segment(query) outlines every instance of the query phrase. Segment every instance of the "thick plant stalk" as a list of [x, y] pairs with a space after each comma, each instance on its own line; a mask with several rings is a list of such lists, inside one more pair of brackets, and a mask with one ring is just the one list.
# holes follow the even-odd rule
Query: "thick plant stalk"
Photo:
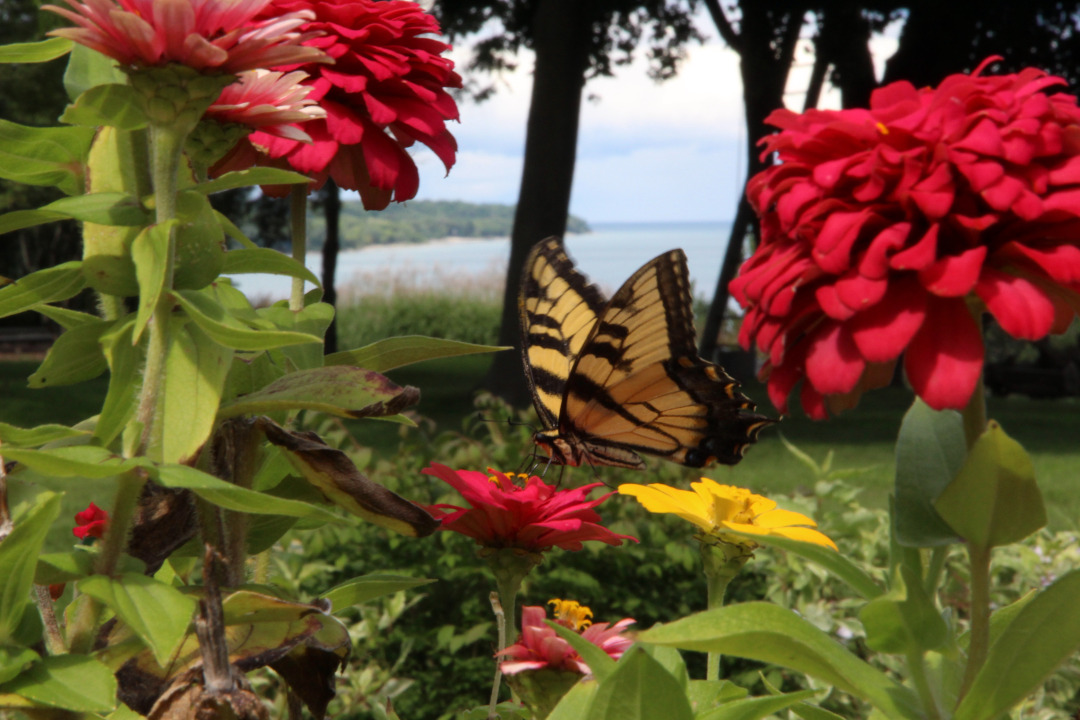
[[[981, 547], [969, 542], [967, 546], [970, 565], [971, 619], [968, 652], [968, 658], [960, 693], [962, 699], [985, 662], [990, 645], [990, 571], [991, 547]], [[962, 413], [966, 440], [969, 453], [987, 426], [987, 421], [984, 391], [980, 382]]]
[[[147, 357], [139, 397], [136, 419], [142, 426], [141, 450], [161, 444], [155, 420], [158, 398], [164, 379], [164, 370], [169, 343], [168, 330], [175, 260], [175, 230], [170, 228], [167, 237], [165, 279], [162, 291], [153, 310], [148, 329]], [[149, 134], [151, 144], [156, 222], [159, 226], [176, 218], [177, 213], [178, 172], [185, 135], [171, 127], [154, 125]]]

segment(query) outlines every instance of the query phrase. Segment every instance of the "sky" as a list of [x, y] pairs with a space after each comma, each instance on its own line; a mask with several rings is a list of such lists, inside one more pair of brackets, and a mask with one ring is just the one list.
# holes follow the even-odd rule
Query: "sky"
[[[570, 211], [590, 223], [617, 222], [729, 221], [733, 217], [745, 174], [745, 135], [737, 54], [723, 46], [703, 10], [697, 26], [709, 39], [702, 45], [692, 44], [676, 78], [659, 84], [649, 79], [644, 60], [616, 69], [615, 77], [593, 79], [586, 86], [582, 110], [577, 161]], [[480, 105], [464, 98], [459, 102], [460, 124], [449, 124], [459, 146], [456, 164], [447, 176], [440, 161], [425, 148], [413, 152], [422, 176], [417, 199], [516, 204], [519, 187], [531, 84], [532, 58], [527, 51], [520, 54], [517, 71], [499, 77], [499, 91]], [[812, 57], [804, 50], [789, 81], [787, 103], [801, 105], [801, 92], [807, 85]], [[463, 42], [450, 54], [460, 71], [467, 65], [471, 48]], [[874, 50], [879, 64], [889, 53], [887, 39]], [[822, 106], [838, 106], [835, 94], [825, 94]]]

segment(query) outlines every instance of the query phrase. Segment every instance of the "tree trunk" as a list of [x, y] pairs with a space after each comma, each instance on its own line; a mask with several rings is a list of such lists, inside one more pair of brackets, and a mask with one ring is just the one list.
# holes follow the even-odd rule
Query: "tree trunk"
[[[797, 8], [784, 12], [774, 11], [760, 0], [741, 0], [742, 13], [740, 32], [735, 36], [722, 15], [713, 10], [714, 2], [706, 2], [724, 39], [740, 54], [740, 71], [743, 87], [748, 144], [747, 153], [747, 180], [763, 169], [769, 164], [759, 157], [758, 141], [772, 130], [763, 121], [773, 110], [783, 106], [783, 95], [805, 12]], [[718, 339], [729, 300], [728, 286], [741, 264], [744, 241], [748, 234], [759, 236], [757, 219], [746, 200], [745, 183], [729, 239], [724, 261], [706, 320], [700, 348], [703, 357], [712, 358], [716, 352]]]
[[[336, 307], [337, 297], [335, 283], [335, 278], [340, 242], [339, 224], [341, 207], [340, 190], [332, 179], [328, 179], [324, 187], [325, 197], [324, 204], [325, 226], [325, 239], [322, 250], [322, 281], [324, 290], [323, 301]], [[324, 354], [337, 352], [336, 316], [327, 329], [324, 342]]]
[[[517, 299], [522, 271], [527, 254], [535, 243], [551, 235], [561, 236], [565, 233], [574, 171], [581, 101], [587, 67], [588, 2], [584, 0], [540, 0], [533, 19], [535, 60], [534, 81], [527, 124], [523, 173], [514, 219], [499, 338], [499, 344], [521, 348]], [[522, 404], [528, 399], [519, 353], [503, 352], [496, 354], [483, 387], [513, 403]]]

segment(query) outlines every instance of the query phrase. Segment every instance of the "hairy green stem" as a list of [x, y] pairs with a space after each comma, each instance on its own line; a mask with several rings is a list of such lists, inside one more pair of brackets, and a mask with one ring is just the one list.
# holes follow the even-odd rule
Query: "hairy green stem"
[[[306, 231], [307, 185], [301, 184], [292, 185], [290, 196], [290, 223], [292, 258], [302, 265], [306, 263], [307, 242]], [[304, 279], [293, 277], [292, 282], [289, 306], [293, 312], [298, 312], [304, 308]]]
[[54, 605], [48, 585], [34, 584], [33, 588], [36, 603], [38, 607], [45, 631], [44, 636], [47, 649], [50, 655], [58, 655], [67, 653], [67, 648], [56, 617]]
[[[173, 301], [171, 296], [175, 261], [175, 230], [170, 227], [167, 237], [165, 279], [163, 288], [151, 315], [146, 359], [135, 419], [142, 425], [141, 450], [161, 444], [160, 431], [156, 423], [158, 400], [164, 378], [164, 371], [169, 343], [169, 318]], [[160, 225], [177, 218], [178, 171], [182, 156], [184, 135], [171, 127], [153, 126], [149, 135], [151, 146], [156, 223]]]
[[[116, 495], [94, 569], [95, 573], [110, 577], [115, 574], [120, 559], [127, 546], [128, 538], [146, 479], [144, 471], [137, 469], [118, 476]], [[68, 631], [69, 646], [73, 653], [88, 653], [92, 649], [95, 631], [102, 607], [99, 601], [84, 595]]]

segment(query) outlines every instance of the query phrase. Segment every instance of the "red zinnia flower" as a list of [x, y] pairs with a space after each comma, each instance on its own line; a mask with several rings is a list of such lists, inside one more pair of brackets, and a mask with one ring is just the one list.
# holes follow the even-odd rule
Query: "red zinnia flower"
[[[513, 675], [524, 671], [546, 669], [576, 672], [586, 676], [592, 671], [571, 646], [544, 622], [546, 618], [545, 608], [538, 606], [524, 606], [522, 612], [522, 628], [521, 635], [517, 642], [498, 654], [509, 658], [499, 665], [504, 674]], [[578, 631], [587, 640], [601, 648], [614, 660], [618, 660], [634, 640], [621, 634], [627, 627], [635, 622], [633, 618], [626, 618], [613, 624], [607, 623], [586, 624], [583, 630], [580, 623], [566, 623], [560, 616], [559, 622]], [[559, 608], [563, 601], [552, 600], [558, 614]]]
[[593, 509], [614, 493], [609, 493], [595, 500], [586, 500], [588, 493], [603, 483], [594, 483], [574, 489], [559, 490], [535, 476], [529, 477], [523, 487], [517, 485], [505, 474], [493, 471], [493, 475], [465, 470], [455, 471], [444, 465], [434, 463], [422, 473], [440, 478], [459, 491], [472, 508], [462, 508], [450, 505], [438, 505], [428, 508], [440, 521], [443, 528], [469, 536], [486, 548], [513, 548], [531, 552], [542, 552], [556, 546], [566, 550], [581, 550], [583, 541], [596, 540], [612, 545], [620, 545], [623, 540], [637, 540], [633, 537], [617, 534], [599, 525], [600, 517]]
[[[280, 165], [283, 161], [299, 172], [312, 176], [317, 189], [331, 176], [340, 187], [359, 191], [366, 209], [384, 209], [391, 200], [402, 201], [415, 197], [419, 182], [418, 169], [406, 149], [418, 141], [432, 149], [448, 170], [454, 165], [457, 146], [445, 123], [458, 118], [457, 105], [445, 89], [462, 86], [451, 60], [441, 56], [450, 46], [431, 36], [440, 32], [437, 21], [417, 4], [406, 0], [273, 0], [272, 12], [306, 12], [316, 17], [302, 28], [319, 35], [306, 43], [323, 50], [336, 61], [332, 66], [312, 63], [297, 66], [310, 76], [305, 82], [313, 87], [311, 95], [326, 112], [326, 118], [306, 123], [304, 129], [315, 141], [310, 144], [257, 132], [241, 143], [214, 169], [215, 173], [247, 168], [255, 162]], [[285, 188], [263, 188], [271, 194], [284, 194]]]
[[73, 530], [73, 534], [79, 539], [94, 538], [100, 538], [104, 536], [109, 519], [108, 513], [91, 502], [88, 508], [75, 515], [76, 526]]
[[831, 411], [852, 406], [863, 390], [887, 384], [902, 352], [908, 378], [919, 396], [936, 409], [965, 407], [979, 380], [984, 359], [979, 314], [986, 309], [1011, 336], [1034, 340], [1065, 329], [1080, 307], [1080, 114], [1075, 96], [1043, 92], [1065, 81], [1034, 69], [997, 77], [979, 75], [991, 58], [970, 75], [950, 75], [935, 90], [898, 82], [874, 91], [869, 110], [774, 112], [767, 120], [782, 131], [764, 140], [765, 155], [775, 153], [780, 162], [751, 179], [747, 195], [763, 221], [761, 244], [730, 287], [747, 311], [739, 339], [746, 348], [754, 341], [769, 356], [763, 370], [774, 405], [786, 412], [789, 392], [803, 378], [802, 404], [811, 417], [825, 417], [827, 395]]
[[279, 13], [253, 20], [271, 0], [85, 0], [65, 0], [71, 9], [50, 5], [42, 7], [66, 17], [79, 27], [54, 29], [47, 34], [68, 38], [108, 56], [127, 66], [156, 66], [177, 63], [201, 72], [230, 73], [291, 63], [313, 62], [324, 55], [317, 49], [299, 44], [311, 36], [294, 31], [312, 14], [300, 12]]

